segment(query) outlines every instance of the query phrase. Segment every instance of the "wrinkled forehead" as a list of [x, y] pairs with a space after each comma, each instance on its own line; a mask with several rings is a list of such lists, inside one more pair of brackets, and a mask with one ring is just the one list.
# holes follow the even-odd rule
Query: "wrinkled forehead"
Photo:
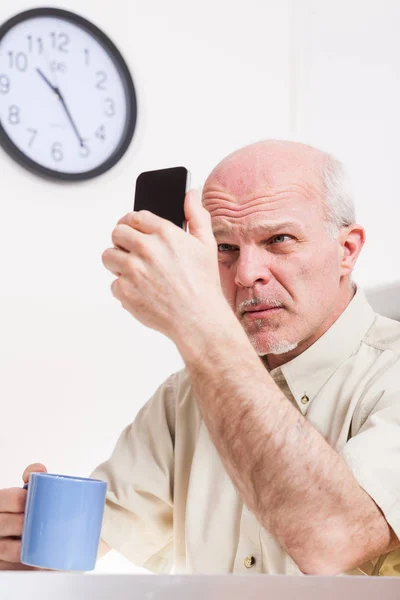
[[214, 235], [233, 230], [244, 238], [257, 234], [256, 229], [264, 228], [260, 235], [274, 234], [282, 229], [291, 227], [297, 233], [302, 229], [322, 231], [326, 219], [324, 199], [326, 194], [321, 174], [321, 160], [305, 160], [301, 157], [288, 153], [279, 156], [267, 157], [243, 157], [239, 156], [229, 157], [217, 166], [206, 180], [203, 190], [203, 205], [210, 213], [212, 219]]

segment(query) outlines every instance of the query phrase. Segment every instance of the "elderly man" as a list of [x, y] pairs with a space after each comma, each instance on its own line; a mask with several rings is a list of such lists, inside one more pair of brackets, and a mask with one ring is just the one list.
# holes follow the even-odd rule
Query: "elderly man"
[[114, 246], [103, 253], [104, 265], [117, 276], [111, 290], [123, 307], [144, 324], [166, 334], [176, 344], [186, 367], [168, 378], [121, 435], [110, 458], [91, 474], [108, 482], [109, 488], [102, 533], [101, 553], [112, 547], [140, 566], [159, 572], [219, 573], [400, 574], [400, 324], [375, 314], [350, 277], [366, 236], [362, 227], [355, 222], [353, 205], [341, 165], [328, 154], [299, 143], [268, 141], [245, 147], [227, 157], [212, 172], [204, 185], [202, 202], [191, 192], [184, 202], [190, 234], [146, 211], [127, 214], [111, 234]]

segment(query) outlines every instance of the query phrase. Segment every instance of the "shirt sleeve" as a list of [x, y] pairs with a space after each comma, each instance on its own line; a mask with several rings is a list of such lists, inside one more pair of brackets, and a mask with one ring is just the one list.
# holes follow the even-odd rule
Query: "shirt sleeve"
[[387, 521], [400, 539], [400, 366], [397, 362], [396, 368], [392, 370], [391, 376], [385, 389], [376, 392], [375, 399], [362, 409], [358, 418], [360, 427], [353, 437], [344, 445], [341, 454], [347, 462], [360, 486], [368, 493], [382, 511]]
[[98, 466], [89, 477], [107, 481], [107, 491], [101, 537], [105, 542], [135, 564], [155, 572], [169, 572], [171, 568], [172, 554], [173, 510], [173, 481], [175, 410], [172, 376], [158, 388], [153, 396], [139, 412], [134, 421], [122, 431], [110, 458]]

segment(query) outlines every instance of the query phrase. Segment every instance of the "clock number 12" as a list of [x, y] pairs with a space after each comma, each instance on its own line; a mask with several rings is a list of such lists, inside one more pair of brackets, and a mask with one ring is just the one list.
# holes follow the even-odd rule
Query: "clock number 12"
[[[49, 34], [52, 39], [52, 45], [53, 49], [57, 49], [62, 52], [67, 53], [70, 51], [66, 48], [69, 43], [69, 37], [67, 34], [63, 33], [56, 34], [55, 32], [52, 32]], [[57, 36], [58, 38], [58, 46], [57, 43]]]

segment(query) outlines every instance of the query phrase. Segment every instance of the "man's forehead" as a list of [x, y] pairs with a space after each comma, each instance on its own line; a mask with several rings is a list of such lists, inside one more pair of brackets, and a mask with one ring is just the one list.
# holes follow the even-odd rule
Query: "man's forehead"
[[314, 170], [297, 165], [290, 166], [280, 169], [266, 168], [262, 169], [244, 165], [234, 168], [224, 167], [211, 175], [207, 180], [204, 187], [204, 194], [211, 192], [224, 192], [234, 197], [239, 200], [254, 196], [265, 195], [298, 186], [311, 187], [317, 189], [321, 188], [321, 179], [319, 173]]
[[210, 190], [225, 192], [239, 199], [265, 190], [300, 184], [319, 188], [321, 184], [321, 166], [322, 154], [314, 149], [303, 145], [290, 143], [280, 144], [259, 144], [237, 151], [222, 161], [211, 173], [207, 179], [204, 188], [205, 193]]

